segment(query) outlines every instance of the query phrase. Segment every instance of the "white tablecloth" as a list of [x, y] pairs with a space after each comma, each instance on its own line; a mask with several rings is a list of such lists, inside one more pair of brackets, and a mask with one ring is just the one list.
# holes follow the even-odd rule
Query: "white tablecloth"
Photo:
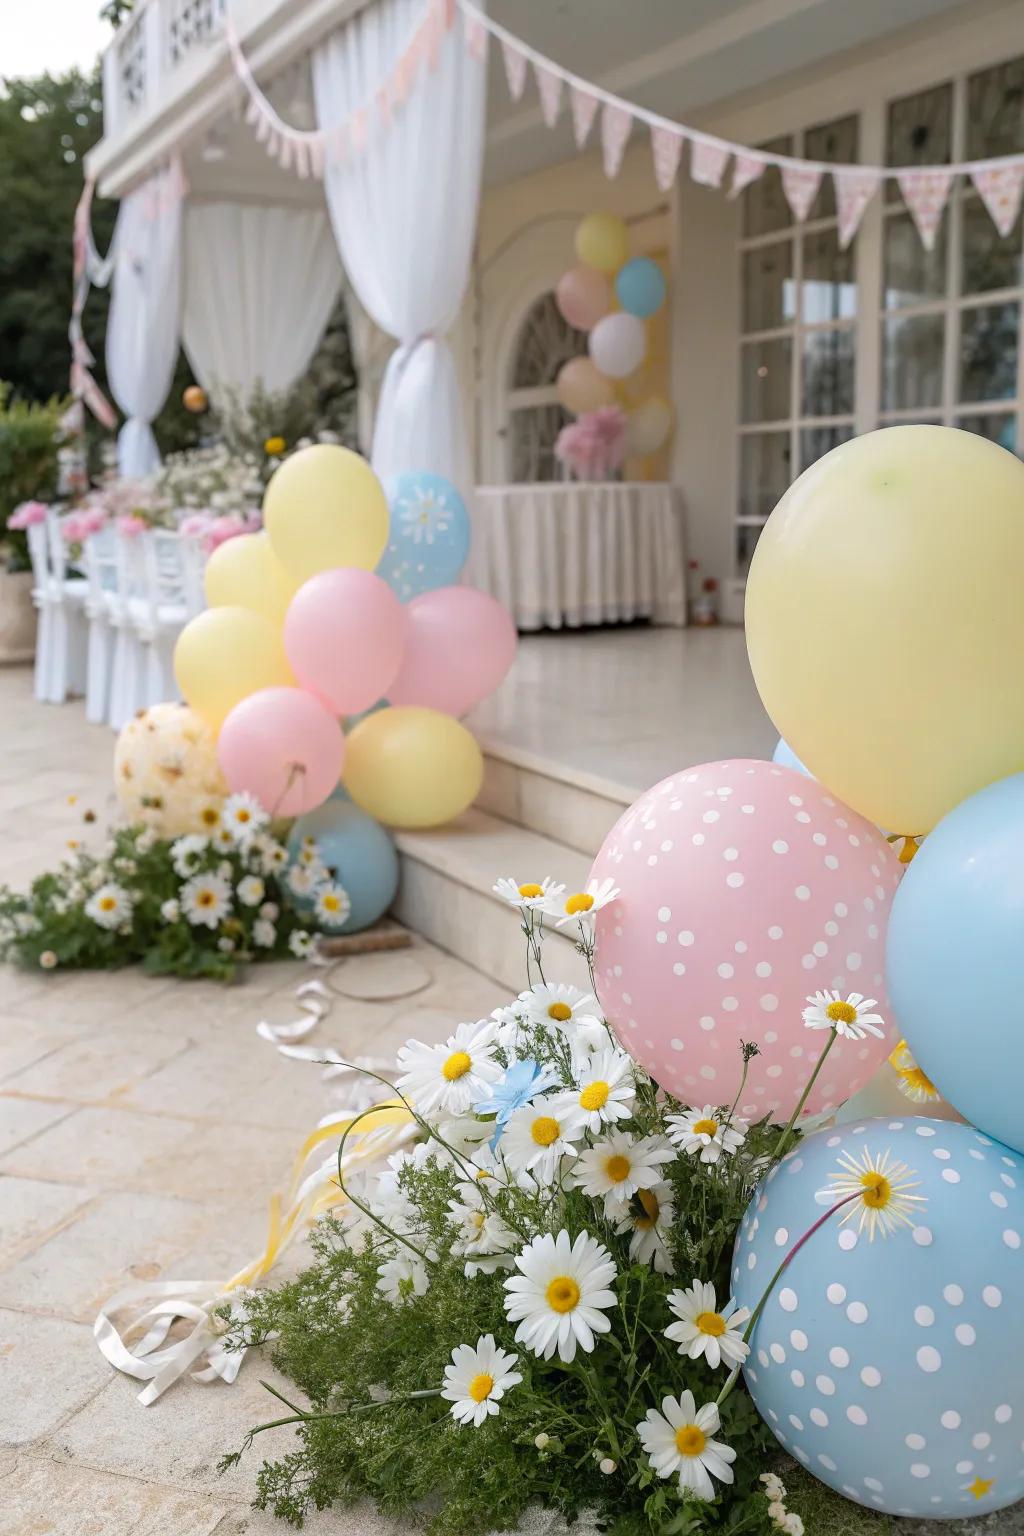
[[494, 595], [511, 611], [520, 629], [562, 628], [649, 618], [656, 624], [680, 627], [686, 624], [685, 573], [682, 494], [667, 484], [628, 483], [547, 483], [543, 484], [478, 487], [475, 492], [472, 550], [463, 580]]

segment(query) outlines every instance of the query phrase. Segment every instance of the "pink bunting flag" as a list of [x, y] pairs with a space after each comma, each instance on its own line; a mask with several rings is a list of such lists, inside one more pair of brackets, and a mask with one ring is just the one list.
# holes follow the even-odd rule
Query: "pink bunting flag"
[[845, 250], [854, 239], [864, 211], [880, 184], [880, 177], [875, 170], [842, 170], [833, 173], [838, 221], [838, 237], [840, 249]]
[[508, 39], [502, 38], [501, 42], [508, 88], [513, 99], [518, 101], [522, 97], [525, 86], [527, 71], [527, 57]]
[[422, 29], [427, 51], [428, 66], [431, 72], [436, 72], [439, 65], [444, 29], [444, 12], [435, 4], [428, 13]]
[[738, 197], [746, 187], [750, 185], [762, 175], [765, 169], [766, 162], [756, 157], [740, 153], [735, 156], [732, 177], [728, 197], [733, 200]]
[[1005, 238], [1009, 235], [1018, 217], [1024, 193], [1024, 160], [993, 166], [972, 172], [972, 180], [984, 203], [1000, 235]]
[[366, 148], [368, 134], [367, 115], [365, 108], [360, 108], [352, 116], [350, 123], [350, 140], [352, 149], [358, 154]]
[[902, 194], [916, 226], [924, 248], [928, 251], [932, 251], [951, 185], [953, 173], [947, 170], [929, 171], [908, 170], [899, 173], [897, 180]]
[[250, 126], [254, 126], [258, 123], [260, 116], [260, 107], [255, 99], [250, 98], [245, 111], [245, 120]]
[[604, 170], [607, 177], [613, 178], [619, 173], [626, 144], [630, 134], [633, 120], [631, 112], [625, 107], [608, 102], [604, 105], [602, 114], [601, 133]]
[[582, 150], [589, 135], [598, 107], [598, 98], [576, 86], [570, 86], [570, 101], [576, 147]]
[[290, 136], [285, 135], [281, 137], [278, 159], [283, 170], [290, 170], [293, 163], [295, 145]]
[[554, 71], [535, 61], [534, 67], [543, 120], [550, 129], [555, 126], [559, 114], [562, 91], [562, 77]]
[[470, 56], [478, 61], [482, 61], [486, 55], [489, 34], [479, 18], [466, 11], [463, 16], [465, 46]]
[[318, 179], [322, 179], [324, 174], [326, 142], [326, 135], [320, 131], [309, 141], [310, 159], [310, 168], [312, 176]]
[[669, 192], [677, 174], [684, 141], [683, 135], [667, 127], [656, 126], [651, 129], [651, 138], [655, 177], [659, 189], [663, 192]]
[[793, 165], [786, 165], [781, 168], [783, 190], [795, 220], [800, 224], [805, 221], [816, 196], [822, 179], [822, 171], [809, 166]]
[[709, 140], [694, 139], [691, 143], [691, 178], [699, 184], [716, 188], [720, 186], [722, 178], [730, 153], [728, 147]]

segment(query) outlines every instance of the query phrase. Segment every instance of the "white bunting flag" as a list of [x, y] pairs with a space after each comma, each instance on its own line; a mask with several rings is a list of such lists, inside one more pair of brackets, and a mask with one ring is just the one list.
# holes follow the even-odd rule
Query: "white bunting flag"
[[542, 114], [545, 123], [550, 129], [555, 126], [559, 114], [562, 91], [562, 77], [554, 71], [536, 62], [534, 67]]
[[607, 102], [603, 107], [601, 130], [604, 170], [607, 177], [613, 178], [619, 173], [626, 144], [632, 128], [632, 114], [624, 107]]
[[589, 135], [599, 103], [596, 97], [576, 86], [570, 86], [570, 103], [577, 149], [583, 148]]
[[525, 86], [527, 73], [527, 56], [506, 39], [502, 38], [501, 42], [508, 88], [513, 99], [518, 101], [522, 97]]
[[666, 127], [656, 126], [651, 129], [651, 138], [655, 177], [660, 191], [667, 192], [671, 187], [677, 174], [684, 141], [683, 134]]
[[810, 166], [785, 165], [781, 167], [783, 190], [795, 220], [800, 224], [805, 221], [817, 194], [822, 178], [822, 171]]
[[761, 177], [764, 171], [766, 162], [753, 156], [740, 153], [735, 156], [731, 183], [728, 196], [732, 200], [740, 195], [745, 188]]
[[908, 170], [900, 173], [897, 177], [899, 187], [916, 226], [924, 248], [929, 251], [933, 249], [952, 181], [953, 172], [948, 170], [930, 171]]
[[984, 203], [1000, 235], [1006, 239], [1015, 224], [1020, 210], [1024, 191], [1024, 161], [1016, 161], [1004, 165], [994, 166], [972, 172], [972, 180]]
[[880, 184], [880, 177], [875, 170], [842, 170], [833, 173], [838, 221], [838, 237], [840, 249], [845, 250], [854, 239], [864, 211]]
[[694, 139], [691, 143], [691, 178], [699, 184], [715, 188], [719, 187], [730, 155], [730, 150], [726, 146], [710, 141]]

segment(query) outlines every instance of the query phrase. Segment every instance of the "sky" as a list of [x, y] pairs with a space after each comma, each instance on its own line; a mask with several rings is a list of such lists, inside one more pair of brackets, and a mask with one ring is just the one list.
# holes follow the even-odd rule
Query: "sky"
[[0, 76], [13, 77], [45, 73], [58, 74], [76, 66], [87, 70], [111, 34], [109, 25], [98, 19], [101, 0], [13, 0], [0, 31]]

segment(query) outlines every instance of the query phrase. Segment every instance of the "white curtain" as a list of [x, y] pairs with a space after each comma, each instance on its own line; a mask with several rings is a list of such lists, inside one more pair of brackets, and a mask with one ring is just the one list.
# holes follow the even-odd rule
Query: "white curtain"
[[305, 371], [316, 350], [342, 286], [342, 272], [325, 210], [228, 202], [190, 204], [185, 217], [183, 343], [197, 377], [213, 398], [223, 389], [237, 393], [243, 405], [259, 383], [270, 394], [287, 391]]
[[147, 475], [160, 464], [160, 457], [151, 424], [163, 406], [172, 383], [180, 341], [181, 309], [181, 218], [184, 187], [179, 163], [155, 174], [122, 201], [115, 230], [113, 286], [106, 338], [107, 375], [114, 398], [126, 418], [117, 439], [119, 473], [132, 477]]
[[[457, 373], [445, 335], [456, 318], [468, 281], [478, 204], [484, 136], [485, 65], [465, 47], [460, 17], [444, 34], [435, 69], [424, 60], [408, 96], [385, 124], [373, 104], [368, 107], [367, 144], [339, 160], [329, 154], [325, 182], [328, 207], [343, 265], [360, 302], [372, 321], [399, 344], [388, 363], [378, 403], [372, 453], [373, 466], [383, 478], [406, 468], [438, 472], [469, 490], [470, 466]], [[371, 103], [425, 16], [424, 0], [377, 0], [313, 51], [313, 84], [318, 124], [329, 135]]]

